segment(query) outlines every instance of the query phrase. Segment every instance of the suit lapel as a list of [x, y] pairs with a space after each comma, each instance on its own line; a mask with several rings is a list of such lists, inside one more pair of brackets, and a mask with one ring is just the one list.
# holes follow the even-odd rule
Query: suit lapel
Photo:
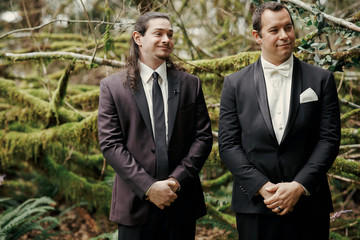
[[302, 77], [301, 66], [300, 61], [296, 58], [294, 56], [293, 75], [292, 80], [291, 99], [290, 104], [289, 115], [284, 134], [281, 143], [285, 138], [289, 132], [294, 122], [295, 121], [299, 106], [300, 100], [300, 96], [302, 88]]
[[180, 93], [180, 88], [181, 80], [179, 74], [176, 74], [176, 71], [170, 70], [167, 72], [168, 84], [168, 137], [169, 141], [170, 141], [174, 127], [175, 122], [178, 108]]
[[268, 103], [267, 94], [264, 75], [261, 63], [261, 57], [259, 60], [255, 62], [254, 69], [254, 80], [257, 98], [261, 111], [262, 114], [267, 127], [270, 133], [273, 137], [276, 142], [277, 142], [275, 134], [273, 127], [269, 108]]
[[147, 127], [151, 133], [151, 136], [153, 136], [152, 126], [151, 122], [150, 115], [146, 98], [143, 86], [141, 81], [140, 79], [139, 87], [137, 91], [132, 93], [136, 102], [138, 108]]

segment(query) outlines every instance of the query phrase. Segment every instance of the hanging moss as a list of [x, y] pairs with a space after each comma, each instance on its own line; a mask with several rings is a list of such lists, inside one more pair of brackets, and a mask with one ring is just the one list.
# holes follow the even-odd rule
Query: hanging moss
[[224, 72], [231, 71], [233, 72], [238, 71], [252, 63], [256, 61], [260, 57], [260, 52], [245, 52], [237, 55], [220, 58], [212, 60], [202, 60], [190, 61], [191, 65], [186, 63], [180, 63], [185, 69], [191, 73], [196, 75], [200, 73], [206, 72], [206, 70], [210, 70], [210, 72], [217, 74], [220, 76], [224, 76]]
[[66, 96], [66, 92], [70, 76], [70, 72], [74, 69], [74, 62], [69, 65], [68, 66], [59, 81], [57, 89], [54, 91], [51, 102], [50, 101], [50, 106], [48, 110], [47, 116], [48, 120], [48, 126], [54, 125], [53, 119], [55, 119], [58, 126], [59, 122], [59, 116], [58, 111], [59, 107], [63, 104], [63, 100]]
[[[21, 106], [26, 107], [33, 111], [34, 120], [35, 119], [41, 120], [47, 124], [47, 120], [46, 116], [49, 108], [49, 104], [42, 100], [17, 89], [13, 81], [6, 80], [0, 78], [0, 96], [6, 99], [10, 103]], [[77, 122], [84, 118], [79, 114], [75, 112], [62, 108], [58, 109], [59, 123], [72, 122]]]
[[70, 104], [75, 107], [86, 111], [93, 111], [97, 109], [98, 107], [99, 97], [100, 93], [99, 88], [98, 88], [91, 91], [88, 91], [84, 93], [78, 94], [73, 96], [69, 96], [67, 99]]
[[345, 236], [343, 236], [335, 232], [332, 232], [331, 230], [329, 238], [331, 240], [351, 240], [351, 239]]
[[215, 179], [207, 180], [202, 181], [202, 186], [203, 184], [204, 189], [209, 189], [214, 187], [218, 187], [224, 185], [229, 182], [229, 181], [233, 179], [232, 175], [230, 171], [228, 171], [219, 177]]
[[206, 203], [207, 211], [208, 209], [209, 215], [210, 215], [221, 220], [221, 221], [225, 223], [231, 227], [236, 229], [236, 219], [235, 217], [228, 214], [222, 213], [215, 208], [215, 207], [208, 203]]
[[110, 207], [111, 197], [112, 191], [110, 187], [103, 183], [89, 183], [86, 178], [81, 177], [67, 170], [64, 166], [57, 164], [47, 156], [43, 158], [42, 163], [45, 171], [44, 172], [49, 178], [50, 181], [59, 188], [60, 192], [65, 196], [65, 198], [73, 203], [79, 203], [85, 200], [89, 203], [90, 207], [94, 207], [98, 211], [108, 214]]
[[355, 109], [351, 111], [346, 113], [342, 116], [341, 117], [341, 123], [344, 123], [350, 119], [350, 117], [354, 116], [355, 115], [359, 112], [360, 112], [360, 107], [359, 109]]
[[360, 131], [358, 129], [352, 128], [342, 128], [341, 131], [341, 145], [344, 145], [358, 143], [360, 138]]
[[345, 158], [341, 158], [337, 157], [330, 170], [330, 172], [335, 174], [339, 172], [344, 172], [354, 174], [355, 176], [359, 176], [360, 174], [360, 162], [355, 161], [351, 160], [343, 159]]
[[80, 122], [63, 124], [59, 126], [44, 130], [31, 133], [7, 132], [0, 130], [0, 153], [1, 165], [5, 165], [11, 161], [26, 161], [39, 155], [40, 151], [50, 148], [54, 142], [60, 142], [74, 147], [79, 150], [84, 151], [92, 147], [98, 147], [97, 130], [97, 111], [89, 117]]

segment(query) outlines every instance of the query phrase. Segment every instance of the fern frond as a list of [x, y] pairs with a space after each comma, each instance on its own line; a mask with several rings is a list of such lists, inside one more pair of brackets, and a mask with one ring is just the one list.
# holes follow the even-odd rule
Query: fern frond
[[[47, 212], [46, 210], [40, 209], [31, 209], [30, 211], [24, 212], [20, 215], [14, 218], [7, 224], [3, 227], [3, 231], [6, 232], [7, 232], [13, 228], [14, 228], [22, 224], [23, 222], [31, 220], [29, 221], [31, 221], [35, 220], [43, 214]], [[42, 213], [32, 217], [30, 216], [33, 214], [35, 213]]]
[[18, 228], [20, 229], [16, 229], [16, 233], [7, 240], [16, 240], [18, 239], [25, 234], [31, 231], [36, 230], [42, 231], [44, 230], [42, 226], [37, 223], [31, 223], [23, 227]]

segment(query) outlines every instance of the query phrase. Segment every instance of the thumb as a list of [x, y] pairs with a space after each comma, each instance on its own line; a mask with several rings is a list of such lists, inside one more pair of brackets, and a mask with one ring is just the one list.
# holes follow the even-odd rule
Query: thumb
[[277, 184], [266, 188], [264, 189], [268, 192], [276, 192], [279, 187]]
[[177, 183], [176, 182], [172, 180], [168, 180], [168, 185], [173, 186], [177, 186]]

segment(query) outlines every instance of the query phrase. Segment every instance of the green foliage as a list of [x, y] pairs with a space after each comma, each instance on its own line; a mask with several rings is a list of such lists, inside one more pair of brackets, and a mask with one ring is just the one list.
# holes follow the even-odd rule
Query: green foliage
[[[39, 235], [37, 235], [35, 239], [40, 240], [45, 239], [49, 239], [53, 235], [49, 232], [60, 223], [55, 217], [43, 216], [55, 208], [50, 205], [55, 204], [53, 200], [47, 197], [43, 197], [35, 199], [30, 199], [15, 208], [8, 208], [5, 212], [0, 215], [0, 240], [14, 240], [18, 239], [25, 234], [31, 231], [36, 230], [42, 231]], [[47, 223], [48, 227], [46, 228], [43, 227], [43, 223]]]
[[105, 233], [98, 236], [90, 239], [91, 240], [117, 240], [118, 238], [118, 230], [114, 231], [116, 232], [110, 233]]
[[[342, 66], [349, 67], [359, 63], [359, 54], [355, 55], [353, 60], [351, 57], [344, 59], [338, 59], [334, 57], [337, 53], [336, 48], [340, 47], [340, 43], [345, 43], [345, 45], [351, 49], [353, 40], [354, 40], [360, 36], [359, 32], [336, 25], [326, 20], [322, 12], [324, 11], [325, 7], [320, 4], [318, 0], [315, 5], [311, 6], [316, 14], [311, 14], [296, 6], [292, 5], [288, 5], [289, 9], [293, 11], [293, 18], [301, 22], [300, 29], [313, 30], [310, 34], [302, 38], [298, 47], [299, 53], [304, 52], [311, 54], [316, 65], [321, 66], [326, 66], [331, 71], [343, 71]], [[333, 43], [329, 40], [336, 36], [338, 36], [337, 40]]]

